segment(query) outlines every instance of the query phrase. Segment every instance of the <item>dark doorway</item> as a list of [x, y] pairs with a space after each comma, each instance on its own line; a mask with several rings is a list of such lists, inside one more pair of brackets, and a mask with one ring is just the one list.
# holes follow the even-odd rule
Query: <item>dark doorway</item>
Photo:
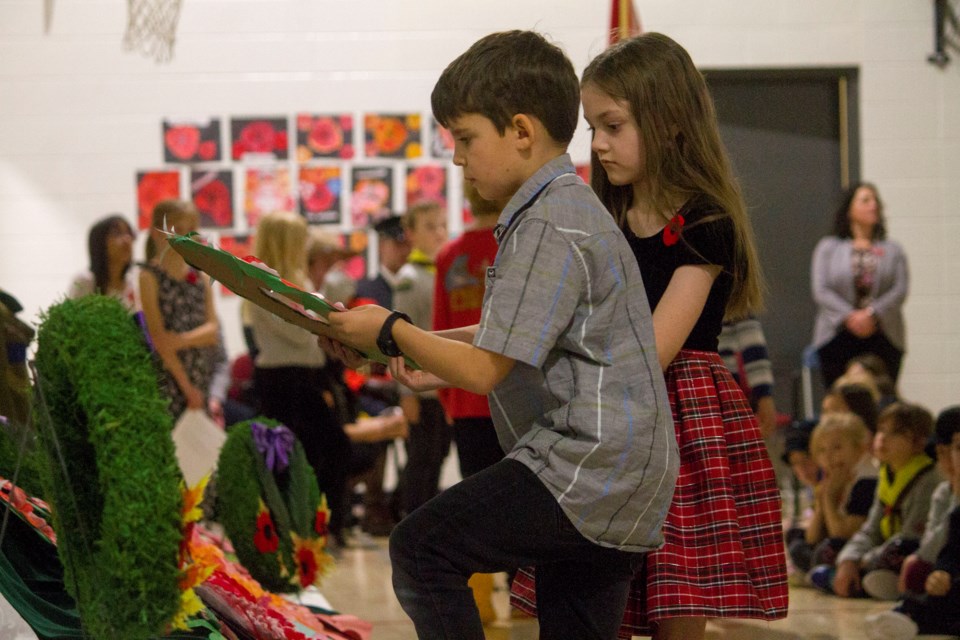
[[[775, 398], [779, 410], [803, 416], [800, 376], [804, 349], [810, 342], [815, 311], [810, 292], [810, 259], [816, 242], [831, 231], [833, 209], [843, 187], [859, 178], [858, 76], [856, 69], [762, 70], [708, 70], [704, 72], [716, 105], [722, 135], [741, 185], [753, 225], [768, 286], [766, 312], [761, 316], [776, 377]], [[819, 384], [819, 376], [813, 375], [814, 384]]]

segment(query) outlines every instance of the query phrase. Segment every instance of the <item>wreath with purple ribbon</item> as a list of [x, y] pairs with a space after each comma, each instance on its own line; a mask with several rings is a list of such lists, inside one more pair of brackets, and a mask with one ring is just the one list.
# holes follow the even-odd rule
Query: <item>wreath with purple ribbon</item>
[[264, 417], [233, 425], [220, 452], [217, 476], [217, 513], [241, 564], [267, 589], [278, 592], [297, 591], [317, 582], [333, 561], [326, 551], [329, 515], [325, 497], [320, 493], [312, 467], [308, 463], [302, 445], [286, 426]]

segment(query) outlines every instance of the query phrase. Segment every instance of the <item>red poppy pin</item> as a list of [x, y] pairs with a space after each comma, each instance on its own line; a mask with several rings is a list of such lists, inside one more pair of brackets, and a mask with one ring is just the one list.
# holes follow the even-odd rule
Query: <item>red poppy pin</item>
[[672, 246], [679, 240], [685, 221], [684, 217], [678, 212], [667, 224], [663, 231], [663, 241], [666, 246]]
[[192, 268], [188, 270], [185, 278], [187, 283], [192, 285], [197, 283], [199, 277], [195, 269]]

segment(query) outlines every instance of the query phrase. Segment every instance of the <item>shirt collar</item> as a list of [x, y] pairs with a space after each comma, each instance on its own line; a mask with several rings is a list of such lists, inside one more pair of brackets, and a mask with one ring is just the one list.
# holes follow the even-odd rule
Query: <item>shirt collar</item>
[[499, 217], [495, 230], [495, 235], [499, 238], [504, 229], [509, 228], [514, 216], [529, 206], [532, 202], [549, 183], [560, 176], [575, 171], [569, 154], [564, 153], [554, 158], [542, 166], [538, 171], [525, 181], [509, 201]]

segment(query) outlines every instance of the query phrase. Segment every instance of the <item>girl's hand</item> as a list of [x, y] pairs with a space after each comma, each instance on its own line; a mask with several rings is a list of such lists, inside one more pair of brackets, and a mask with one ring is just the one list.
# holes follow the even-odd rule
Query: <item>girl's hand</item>
[[951, 585], [951, 577], [949, 572], [938, 570], [931, 573], [927, 578], [925, 585], [925, 589], [928, 594], [932, 596], [945, 596], [950, 589]]
[[394, 379], [414, 391], [428, 391], [444, 387], [449, 386], [444, 380], [435, 375], [422, 370], [416, 370], [408, 368], [403, 357], [397, 357], [395, 358], [390, 358], [389, 365], [390, 372]]
[[183, 391], [188, 409], [205, 409], [205, 397], [202, 391], [200, 391], [194, 384], [188, 384], [186, 388], [183, 389]]
[[857, 561], [853, 561], [847, 560], [838, 565], [834, 581], [833, 588], [836, 594], [842, 597], [851, 597], [857, 595], [861, 590], [859, 564]]

